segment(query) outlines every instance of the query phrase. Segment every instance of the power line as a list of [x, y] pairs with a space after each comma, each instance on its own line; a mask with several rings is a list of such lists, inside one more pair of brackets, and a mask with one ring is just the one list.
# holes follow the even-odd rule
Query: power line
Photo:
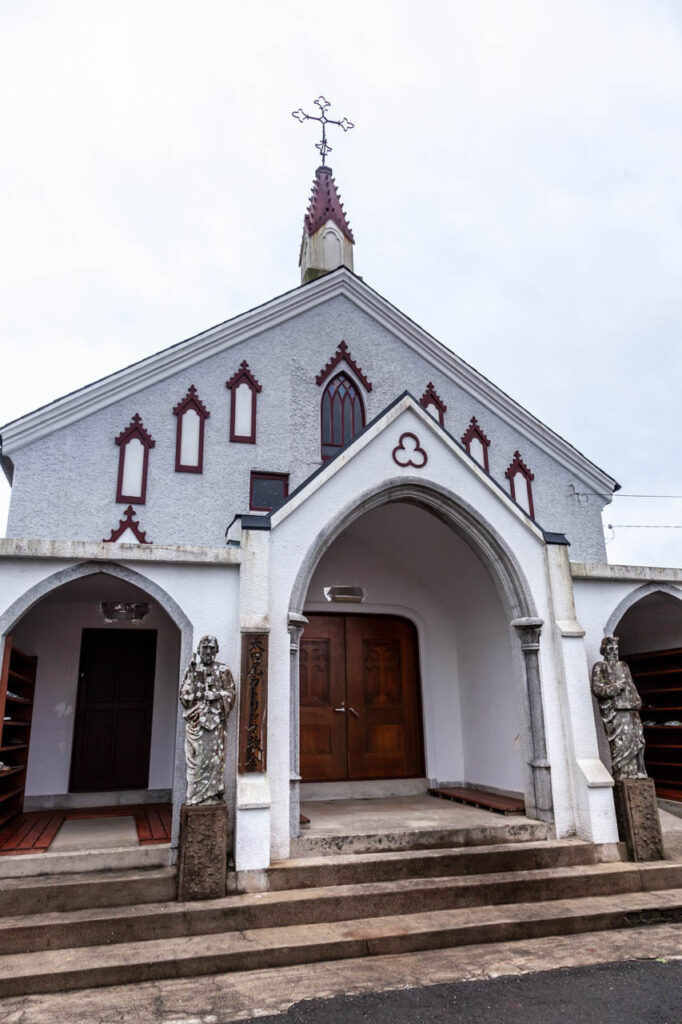
[[613, 493], [597, 492], [580, 492], [574, 491], [574, 497], [590, 497], [594, 496], [612, 498], [643, 498], [650, 499], [654, 498], [659, 499], [682, 499], [682, 494], [677, 495], [665, 494], [643, 494], [625, 493], [617, 492]]
[[607, 529], [624, 529], [628, 528], [651, 529], [682, 529], [682, 524], [609, 524], [607, 524]]

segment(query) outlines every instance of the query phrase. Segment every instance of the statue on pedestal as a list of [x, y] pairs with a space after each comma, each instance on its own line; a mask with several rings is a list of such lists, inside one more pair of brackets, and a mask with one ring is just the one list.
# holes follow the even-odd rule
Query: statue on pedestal
[[180, 690], [180, 700], [186, 725], [185, 753], [187, 768], [187, 805], [199, 805], [220, 802], [224, 799], [225, 779], [225, 748], [227, 720], [237, 697], [232, 674], [228, 668], [215, 660], [219, 647], [216, 637], [207, 635], [201, 639], [183, 678]]
[[642, 702], [632, 678], [628, 665], [618, 658], [618, 638], [614, 636], [604, 636], [599, 651], [605, 659], [592, 666], [592, 692], [597, 699], [610, 748], [613, 778], [617, 781], [627, 779], [647, 779], [647, 774], [644, 764], [644, 735], [639, 713]]

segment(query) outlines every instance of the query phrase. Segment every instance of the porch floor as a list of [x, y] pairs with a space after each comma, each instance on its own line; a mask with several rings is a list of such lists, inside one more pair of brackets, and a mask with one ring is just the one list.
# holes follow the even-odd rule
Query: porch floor
[[68, 851], [119, 848], [127, 846], [141, 846], [170, 843], [171, 804], [145, 804], [139, 805], [25, 812], [8, 822], [0, 831], [0, 856]]
[[553, 834], [552, 826], [521, 815], [505, 816], [478, 808], [436, 798], [427, 793], [416, 796], [301, 802], [301, 813], [310, 820], [310, 825], [302, 829], [298, 838], [292, 840], [291, 856], [312, 856], [343, 852], [370, 852], [382, 850], [447, 845], [469, 845], [546, 839]]
[[[483, 826], [504, 828], [510, 821], [497, 813], [436, 798], [425, 793], [416, 796], [322, 801], [306, 801], [301, 803], [301, 812], [310, 819], [310, 826], [304, 830], [306, 836], [365, 835], [369, 833], [439, 829]], [[532, 819], [522, 815], [514, 815], [513, 824], [531, 823]]]

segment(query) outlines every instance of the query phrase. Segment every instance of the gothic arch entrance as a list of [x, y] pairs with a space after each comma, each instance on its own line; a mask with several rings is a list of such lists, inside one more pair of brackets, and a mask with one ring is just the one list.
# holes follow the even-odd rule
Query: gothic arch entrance
[[[425, 747], [425, 775], [431, 783], [475, 785], [524, 797], [529, 815], [551, 819], [551, 800], [538, 674], [529, 695], [527, 665], [513, 624], [539, 623], [529, 589], [514, 558], [489, 526], [481, 522], [475, 511], [436, 486], [412, 482], [367, 494], [361, 502], [344, 511], [334, 525], [316, 538], [299, 573], [292, 593], [290, 623], [302, 616], [337, 613], [349, 616], [393, 615], [411, 620], [417, 633]], [[300, 741], [295, 732], [300, 720], [298, 668], [292, 677], [292, 756], [297, 773]], [[363, 592], [362, 604], [340, 605], [327, 599], [338, 586], [359, 587]]]

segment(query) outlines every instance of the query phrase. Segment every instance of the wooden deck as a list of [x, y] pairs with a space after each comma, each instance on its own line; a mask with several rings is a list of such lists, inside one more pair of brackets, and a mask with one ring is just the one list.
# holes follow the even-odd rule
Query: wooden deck
[[46, 852], [64, 821], [98, 818], [134, 817], [140, 846], [170, 843], [172, 810], [171, 804], [142, 804], [138, 805], [27, 812], [20, 814], [0, 830], [0, 855], [36, 854]]
[[465, 788], [434, 788], [427, 790], [431, 795], [470, 805], [503, 814], [525, 814], [525, 805], [522, 800], [480, 790]]

